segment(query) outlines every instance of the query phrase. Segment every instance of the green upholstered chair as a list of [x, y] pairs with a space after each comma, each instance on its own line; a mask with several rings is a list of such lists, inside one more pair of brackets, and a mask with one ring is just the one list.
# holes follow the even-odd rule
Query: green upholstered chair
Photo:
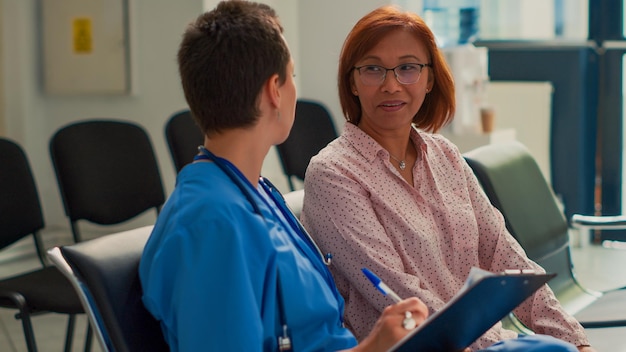
[[[466, 160], [474, 172], [493, 205], [501, 211], [505, 219], [507, 228], [518, 241], [531, 259], [538, 263], [548, 272], [557, 273], [557, 277], [548, 283], [565, 309], [580, 321], [583, 326], [590, 328], [626, 326], [626, 289], [621, 288], [604, 292], [594, 291], [585, 287], [576, 279], [570, 251], [569, 233], [570, 226], [551, 188], [541, 172], [539, 167], [527, 148], [519, 142], [509, 142], [483, 146], [464, 154]], [[576, 216], [581, 226], [590, 227], [595, 224], [609, 228], [611, 223], [621, 225], [614, 217], [584, 217]]]

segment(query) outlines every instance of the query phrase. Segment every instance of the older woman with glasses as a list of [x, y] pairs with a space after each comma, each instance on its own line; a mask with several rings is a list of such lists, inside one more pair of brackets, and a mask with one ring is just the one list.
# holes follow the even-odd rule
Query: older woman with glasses
[[[358, 338], [364, 338], [389, 302], [361, 277], [361, 268], [366, 267], [377, 273], [386, 284], [403, 297], [416, 296], [426, 303], [431, 313], [439, 310], [460, 290], [472, 266], [499, 273], [508, 269], [528, 269], [545, 272], [540, 266], [530, 260], [507, 230], [502, 216], [490, 203], [472, 172], [455, 146], [436, 132], [451, 120], [455, 112], [454, 85], [451, 74], [430, 30], [419, 16], [386, 6], [375, 10], [358, 21], [346, 39], [340, 57], [338, 84], [341, 105], [347, 122], [342, 135], [312, 159], [306, 174], [302, 222], [324, 251], [333, 251], [333, 273], [339, 289], [346, 301], [346, 322]], [[515, 310], [516, 317], [539, 335], [549, 335], [577, 346], [579, 351], [593, 351], [580, 324], [563, 310], [547, 284]], [[498, 323], [472, 345], [472, 350], [485, 348], [498, 341], [516, 338], [517, 334]], [[539, 337], [528, 336], [511, 342], [534, 344]], [[550, 350], [549, 342], [542, 340], [541, 345]], [[528, 345], [521, 350], [533, 350]]]

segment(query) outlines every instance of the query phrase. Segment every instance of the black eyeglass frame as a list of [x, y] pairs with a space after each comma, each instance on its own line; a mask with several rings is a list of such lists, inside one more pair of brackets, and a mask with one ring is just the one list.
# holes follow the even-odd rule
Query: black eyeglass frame
[[[353, 66], [352, 69], [357, 71], [361, 77], [361, 69], [365, 67], [377, 67], [382, 69], [384, 73], [380, 82], [376, 85], [380, 85], [385, 81], [387, 72], [389, 71], [393, 71], [395, 77], [398, 83], [405, 85], [417, 83], [421, 77], [422, 72], [424, 67], [433, 67], [433, 65], [429, 63], [430, 64], [416, 63], [404, 63], [396, 66], [392, 68], [387, 68], [383, 66], [379, 65], [373, 65], [369, 64], [360, 66]], [[420, 67], [419, 72], [418, 78], [414, 82], [406, 83], [400, 81], [398, 73], [395, 70], [400, 67], [407, 65], [415, 65]], [[362, 81], [363, 84], [368, 85], [374, 85], [376, 84], [368, 84]]]

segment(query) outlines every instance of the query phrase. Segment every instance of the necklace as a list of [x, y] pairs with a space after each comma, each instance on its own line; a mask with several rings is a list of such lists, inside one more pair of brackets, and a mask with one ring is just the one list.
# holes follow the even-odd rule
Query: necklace
[[400, 160], [389, 153], [390, 157], [396, 161], [397, 162], [398, 162], [400, 170], [405, 170], [406, 166], [406, 164], [405, 160]]

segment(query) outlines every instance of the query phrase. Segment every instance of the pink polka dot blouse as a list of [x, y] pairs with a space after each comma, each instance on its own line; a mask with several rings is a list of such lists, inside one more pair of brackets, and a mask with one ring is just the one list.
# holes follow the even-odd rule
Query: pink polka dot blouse
[[[389, 286], [402, 297], [417, 296], [428, 306], [431, 313], [438, 310], [459, 291], [472, 266], [498, 273], [507, 269], [543, 269], [526, 257], [523, 250], [506, 229], [502, 215], [490, 203], [472, 172], [455, 146], [443, 137], [412, 129], [411, 140], [418, 152], [417, 160], [412, 169], [414, 185], [408, 184], [389, 161], [389, 153], [373, 139], [353, 124], [346, 123], [343, 133], [312, 159], [306, 173], [304, 203], [302, 217], [304, 225], [325, 253], [330, 252], [333, 256], [332, 272], [346, 303], [345, 313], [346, 323], [359, 340], [366, 336], [385, 307], [394, 302], [379, 293], [360, 271], [364, 266], [373, 271]], [[536, 333], [551, 335], [579, 346], [588, 344], [583, 329], [573, 317], [564, 311], [547, 285], [515, 310], [516, 316]], [[484, 348], [499, 340], [516, 337], [516, 333], [505, 329], [498, 323], [471, 346], [473, 350]]]

